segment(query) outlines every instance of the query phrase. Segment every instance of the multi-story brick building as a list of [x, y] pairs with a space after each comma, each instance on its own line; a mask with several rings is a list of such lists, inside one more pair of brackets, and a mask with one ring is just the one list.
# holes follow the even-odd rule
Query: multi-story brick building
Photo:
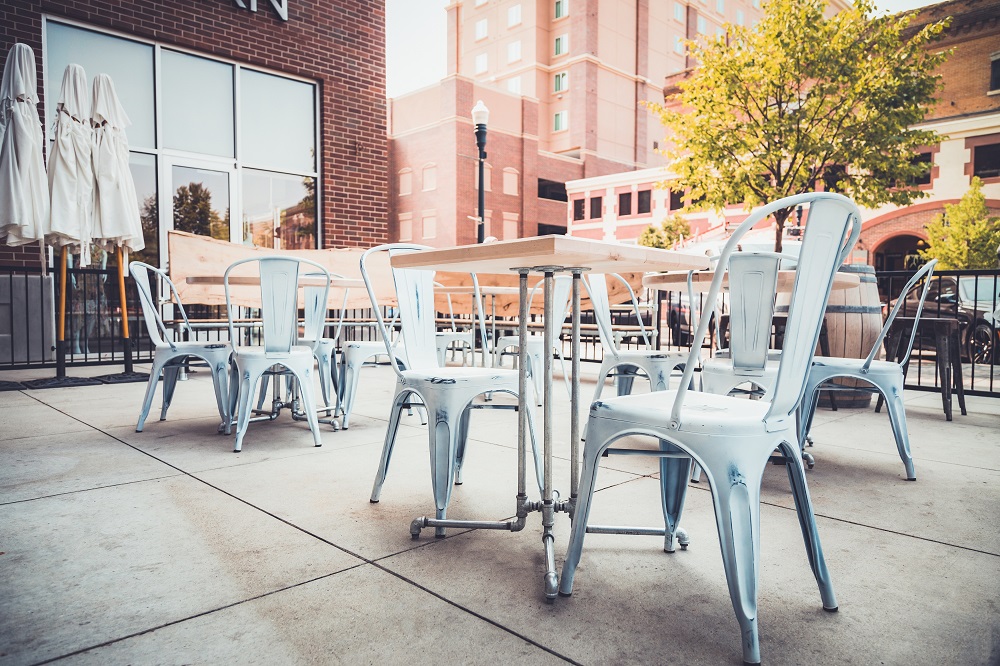
[[[68, 63], [82, 64], [90, 80], [99, 73], [110, 74], [133, 125], [128, 128], [132, 168], [146, 232], [146, 259], [161, 264], [166, 260], [164, 239], [168, 229], [179, 227], [203, 231], [236, 242], [305, 247], [366, 246], [387, 240], [387, 140], [386, 136], [384, 0], [138, 0], [126, 3], [109, 0], [24, 0], [0, 4], [0, 49], [5, 54], [16, 41], [30, 45], [35, 52], [42, 119], [51, 128], [63, 70]], [[38, 263], [39, 252], [0, 246], [0, 266]], [[205, 221], [189, 213], [182, 203], [193, 198], [209, 199], [211, 212]]]
[[[393, 99], [390, 107], [391, 236], [444, 246], [475, 241], [474, 225], [467, 218], [477, 214], [476, 149], [470, 111], [478, 98], [491, 109], [487, 150], [490, 179], [485, 178], [487, 234], [501, 238], [565, 231], [565, 182], [664, 164], [659, 152], [663, 128], [641, 103], [646, 100], [662, 101], [666, 76], [692, 66], [682, 40], [720, 34], [725, 23], [750, 24], [760, 18], [759, 0], [458, 0], [448, 6], [448, 76], [441, 84]], [[429, 164], [436, 166], [435, 190], [426, 191], [418, 175]], [[423, 219], [430, 219], [431, 235], [424, 233]], [[835, 8], [844, 6], [844, 0], [835, 0]], [[512, 186], [515, 171], [520, 186]]]
[[[937, 131], [944, 139], [922, 156], [932, 165], [927, 181], [919, 186], [926, 196], [905, 207], [888, 205], [875, 209], [864, 209], [864, 227], [853, 260], [872, 264], [879, 270], [903, 269], [907, 257], [913, 256], [927, 237], [924, 226], [948, 204], [956, 203], [968, 189], [973, 174], [982, 177], [988, 206], [994, 214], [1000, 214], [1000, 0], [955, 0], [920, 9], [911, 23], [911, 30], [949, 16], [953, 19], [944, 38], [932, 48], [954, 50], [939, 71], [943, 85], [938, 102], [920, 127]], [[683, 192], [668, 188], [672, 175], [663, 167], [620, 173], [568, 182], [567, 227], [575, 235], [634, 243], [644, 229], [683, 207]], [[727, 228], [743, 220], [747, 213], [738, 203], [721, 212], [686, 213], [695, 240], [724, 237]], [[647, 201], [633, 206], [623, 215], [620, 200]], [[591, 203], [596, 199], [606, 203], [598, 210]]]

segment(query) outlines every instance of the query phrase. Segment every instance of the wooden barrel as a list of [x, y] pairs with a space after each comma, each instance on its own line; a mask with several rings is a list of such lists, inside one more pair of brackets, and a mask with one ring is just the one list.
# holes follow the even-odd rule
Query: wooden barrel
[[[830, 353], [833, 357], [863, 358], [867, 357], [883, 326], [882, 311], [874, 268], [870, 265], [853, 264], [840, 267], [840, 271], [859, 274], [860, 285], [856, 288], [831, 292], [825, 316], [825, 320]], [[873, 394], [867, 391], [849, 391], [837, 390], [835, 396], [837, 407], [856, 408], [869, 407]], [[832, 382], [845, 386], [871, 386], [864, 382], [852, 379], [837, 379]], [[830, 406], [829, 392], [823, 391], [820, 398], [820, 405]]]
[[[845, 290], [836, 290], [831, 292], [825, 316], [825, 325], [830, 357], [866, 358], [876, 340], [883, 325], [882, 311], [874, 268], [869, 265], [851, 264], [840, 267], [840, 272], [857, 273], [861, 282], [858, 287]], [[836, 390], [835, 397], [837, 408], [860, 408], [869, 406], [873, 394], [867, 391]], [[832, 381], [844, 387], [868, 385], [862, 381], [844, 378]], [[829, 396], [834, 391], [821, 391], [820, 406], [831, 406]], [[787, 306], [778, 305], [778, 311], [787, 311]], [[822, 349], [817, 347], [816, 356], [822, 355]]]

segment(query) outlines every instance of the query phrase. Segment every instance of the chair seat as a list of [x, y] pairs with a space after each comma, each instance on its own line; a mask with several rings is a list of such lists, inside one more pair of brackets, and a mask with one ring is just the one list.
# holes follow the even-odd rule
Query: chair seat
[[[713, 352], [713, 358], [727, 359], [731, 358], [731, 351], [728, 347], [724, 349], [719, 349]], [[767, 361], [780, 361], [781, 355], [781, 349], [772, 349], [767, 351]]]
[[[262, 347], [236, 347], [234, 350], [234, 356], [250, 359], [265, 359], [273, 356]], [[313, 354], [312, 347], [301, 345], [296, 345], [291, 347], [290, 351], [287, 355], [283, 352], [276, 356], [275, 364], [282, 362], [278, 357], [286, 358], [290, 357], [301, 356], [312, 358]]]
[[845, 373], [860, 379], [864, 379], [865, 375], [880, 376], [902, 376], [903, 372], [899, 363], [881, 360], [872, 360], [867, 373], [860, 372], [866, 360], [864, 359], [833, 357], [815, 357], [810, 373], [823, 373], [831, 377], [836, 376], [840, 373]]
[[443, 390], [451, 386], [459, 388], [475, 383], [496, 382], [505, 384], [511, 381], [516, 388], [518, 380], [518, 372], [511, 370], [485, 367], [454, 366], [456, 367], [446, 367], [429, 370], [401, 370], [403, 381], [411, 385], [420, 383], [433, 384]]
[[182, 341], [174, 343], [173, 349], [169, 344], [157, 345], [156, 351], [168, 351], [174, 354], [192, 354], [196, 355], [220, 353], [233, 350], [229, 343], [221, 342], [212, 343], [193, 341]]
[[[731, 433], [738, 428], [742, 435], [757, 435], [765, 431], [763, 419], [770, 407], [770, 402], [744, 399], [709, 393], [688, 391], [681, 409], [681, 431], [706, 434], [719, 433]], [[675, 402], [676, 390], [667, 390], [642, 394], [627, 395], [598, 401], [591, 406], [590, 418], [601, 418], [627, 422], [640, 427], [647, 425], [659, 429], [665, 429], [670, 421], [670, 406]]]

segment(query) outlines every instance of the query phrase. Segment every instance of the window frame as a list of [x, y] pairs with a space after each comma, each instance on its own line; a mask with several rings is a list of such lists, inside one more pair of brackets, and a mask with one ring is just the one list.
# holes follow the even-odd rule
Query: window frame
[[511, 28], [521, 24], [522, 22], [522, 15], [521, 4], [516, 4], [507, 8], [507, 28]]
[[557, 111], [553, 114], [553, 121], [552, 128], [553, 133], [567, 131], [568, 129], [568, 112], [565, 108], [561, 110]]
[[481, 41], [489, 38], [489, 22], [487, 18], [481, 18], [474, 25], [474, 41]]
[[558, 20], [567, 17], [569, 13], [568, 0], [555, 0], [553, 12], [553, 20]]
[[553, 56], [558, 57], [567, 55], [569, 51], [569, 36], [567, 32], [563, 34], [559, 35], [554, 39]]
[[568, 90], [568, 71], [564, 71], [556, 72], [553, 76], [553, 93], [562, 93]]

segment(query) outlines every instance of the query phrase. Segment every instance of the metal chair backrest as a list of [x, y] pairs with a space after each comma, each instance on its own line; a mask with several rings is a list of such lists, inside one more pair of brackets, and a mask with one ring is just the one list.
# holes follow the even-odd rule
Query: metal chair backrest
[[[591, 301], [600, 339], [605, 352], [618, 356], [619, 349], [614, 336], [607, 279], [607, 275], [594, 273], [586, 276], [584, 283]], [[609, 274], [612, 278], [616, 279], [624, 285], [630, 297], [630, 302], [637, 319], [641, 334], [648, 348], [649, 341], [638, 305], [638, 301], [630, 284], [620, 274]]]
[[170, 292], [187, 329], [191, 330], [187, 315], [175, 286], [164, 271], [145, 263], [134, 261], [129, 263], [129, 272], [132, 276], [137, 287], [147, 330], [151, 340], [156, 346], [169, 345], [172, 349], [176, 349], [170, 333], [162, 319], [159, 308], [153, 298], [149, 274], [153, 273], [163, 280]]
[[770, 252], [738, 252], [731, 255], [728, 268], [730, 299], [730, 355], [734, 374], [741, 376], [761, 376], [764, 372], [768, 359], [779, 269], [784, 260], [796, 261], [796, 257]]
[[895, 304], [887, 318], [881, 331], [862, 367], [862, 372], [867, 372], [869, 368], [891, 327], [897, 315], [903, 306], [907, 296], [914, 288], [920, 279], [925, 279], [916, 311], [914, 317], [914, 322], [907, 345], [905, 353], [899, 361], [901, 365], [905, 365], [909, 358], [915, 339], [920, 319], [937, 259], [933, 259], [918, 270], [908, 281], [901, 291]]
[[[234, 315], [230, 291], [230, 275], [237, 267], [256, 262], [260, 281], [261, 313], [264, 352], [266, 356], [279, 356], [288, 354], [297, 341], [298, 303], [298, 282], [300, 267], [306, 265], [316, 269], [316, 273], [326, 278], [326, 283], [321, 290], [323, 304], [327, 301], [329, 289], [329, 271], [320, 263], [296, 257], [266, 256], [239, 260], [230, 265], [224, 273], [224, 283], [228, 321], [231, 339], [235, 346], [237, 340]], [[319, 334], [318, 327], [310, 331], [307, 326], [306, 334]]]
[[[434, 270], [391, 268], [396, 293], [402, 337], [405, 343], [407, 368], [411, 370], [426, 370], [439, 368], [436, 347], [436, 327], [434, 299]], [[392, 367], [396, 373], [400, 373], [391, 340], [391, 336], [384, 319], [367, 266], [369, 259], [374, 253], [387, 252], [390, 257], [403, 253], [423, 251], [431, 248], [427, 246], [397, 243], [373, 247], [363, 253], [360, 260], [361, 275], [364, 280], [387, 353], [390, 357]], [[474, 302], [478, 311], [480, 303], [478, 283], [473, 275], [475, 289]]]
[[[328, 306], [323, 286], [310, 284], [304, 287], [304, 322], [303, 339], [314, 341], [319, 340], [323, 335], [326, 324], [326, 317]], [[337, 339], [342, 327], [348, 299], [348, 292], [345, 288], [342, 305], [340, 309], [340, 317], [332, 338]], [[330, 278], [344, 278], [343, 274], [327, 273], [327, 290]], [[308, 273], [307, 278], [320, 278], [325, 277], [320, 273]]]
[[[710, 303], [716, 302], [731, 259], [741, 238], [751, 228], [777, 211], [803, 204], [811, 204], [790, 301], [785, 340], [775, 385], [765, 398], [771, 403], [764, 420], [769, 428], [784, 427], [784, 422], [791, 418], [801, 399], [819, 335], [835, 272], [854, 246], [860, 233], [860, 211], [850, 199], [836, 193], [812, 192], [784, 198], [761, 207], [746, 218], [734, 232], [723, 249], [716, 272], [706, 300]], [[710, 317], [701, 317], [691, 353], [678, 389], [671, 412], [671, 428], [681, 428], [681, 408], [691, 382], [700, 347], [704, 343]]]

